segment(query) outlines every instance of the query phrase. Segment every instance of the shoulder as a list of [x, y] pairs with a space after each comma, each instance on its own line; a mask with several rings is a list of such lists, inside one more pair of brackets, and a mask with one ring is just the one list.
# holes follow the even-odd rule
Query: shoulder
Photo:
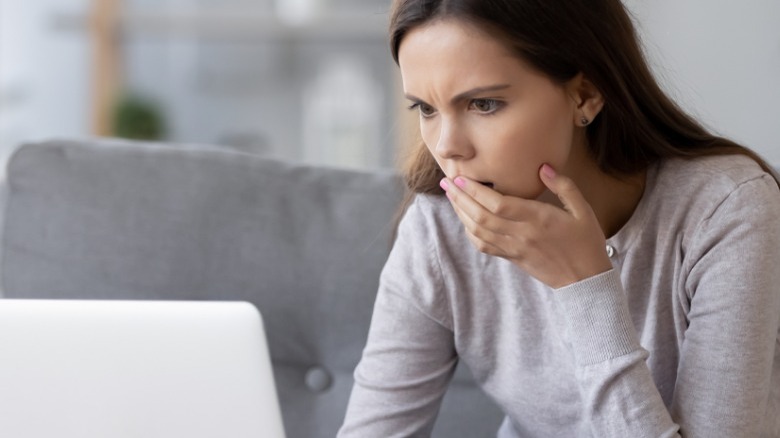
[[[663, 160], [648, 171], [647, 184], [634, 230], [645, 237], [643, 241], [654, 242], [668, 237], [690, 261], [704, 254], [711, 245], [721, 240], [727, 235], [747, 234], [752, 238], [765, 237], [770, 241], [779, 235], [776, 229], [780, 223], [776, 219], [780, 214], [780, 190], [774, 178], [749, 157], [736, 155], [728, 155], [685, 159], [675, 158]], [[655, 248], [655, 242], [649, 248]]]
[[738, 155], [729, 155], [689, 159], [671, 159], [661, 163], [652, 197], [656, 204], [652, 208], [657, 228], [665, 228], [683, 235], [682, 243], [689, 262], [692, 263], [710, 253], [717, 247], [724, 248], [726, 252], [733, 255], [736, 248], [753, 251], [761, 246], [761, 252], [774, 251], [771, 247], [780, 247], [780, 223], [776, 220], [780, 213], [780, 190], [774, 177], [765, 171], [751, 158]]
[[433, 237], [443, 238], [446, 237], [446, 231], [457, 227], [460, 223], [451, 205], [445, 196], [422, 194], [417, 194], [404, 214], [399, 226], [399, 236], [411, 234], [417, 238], [428, 240]]
[[409, 255], [414, 254], [418, 257], [425, 258], [434, 263], [439, 264], [441, 242], [447, 239], [447, 230], [455, 228], [458, 224], [456, 216], [446, 197], [423, 194], [417, 194], [407, 208], [398, 226], [395, 241], [393, 246], [394, 252], [400, 252]]
[[687, 211], [703, 219], [710, 217], [728, 200], [734, 202], [737, 197], [740, 205], [773, 205], [780, 208], [780, 191], [774, 177], [762, 169], [757, 162], [746, 156], [740, 155], [726, 155], [685, 159], [675, 158], [666, 160], [659, 164], [655, 183], [656, 203], [665, 204], [671, 208], [685, 206]]
[[445, 196], [418, 194], [410, 205], [403, 217], [399, 226], [395, 245], [410, 251], [425, 251], [430, 257], [435, 259], [441, 268], [449, 272], [457, 271], [467, 268], [475, 263], [483, 263], [487, 255], [479, 252], [470, 242], [465, 232], [463, 225], [454, 210], [450, 202]]
[[457, 219], [448, 200], [444, 196], [416, 195], [404, 214], [399, 224], [394, 245], [383, 270], [380, 280], [380, 293], [385, 294], [390, 293], [403, 298], [414, 305], [418, 310], [447, 328], [452, 328], [452, 318], [447, 294], [443, 293], [447, 288], [447, 272], [442, 267], [442, 241], [447, 239], [447, 230], [455, 227]]
[[723, 155], [692, 158], [693, 159], [673, 158], [665, 160], [661, 163], [659, 173], [659, 182], [691, 190], [706, 189], [706, 192], [728, 192], [732, 191], [744, 183], [759, 179], [773, 180], [772, 176], [761, 168], [759, 164], [749, 157], [742, 155]]
[[[440, 216], [445, 211], [445, 207], [449, 207], [451, 205], [444, 195], [420, 194], [416, 194], [410, 206], [409, 211], [415, 211], [420, 214], [430, 217]], [[447, 208], [446, 211], [451, 210], [451, 208]]]

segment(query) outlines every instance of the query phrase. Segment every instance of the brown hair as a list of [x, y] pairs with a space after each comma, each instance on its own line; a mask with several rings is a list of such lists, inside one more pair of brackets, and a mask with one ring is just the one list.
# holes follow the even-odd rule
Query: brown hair
[[[599, 89], [605, 100], [604, 108], [586, 130], [589, 151], [602, 171], [618, 177], [634, 174], [667, 157], [693, 157], [734, 154], [748, 155], [778, 180], [771, 167], [754, 152], [732, 141], [712, 134], [685, 112], [664, 93], [653, 76], [644, 57], [632, 20], [620, 0], [395, 0], [391, 11], [390, 44], [393, 57], [397, 64], [399, 47], [409, 30], [438, 19], [453, 18], [470, 23], [502, 40], [523, 60], [561, 84], [582, 73]], [[403, 174], [410, 192], [404, 204], [404, 209], [416, 193], [444, 194], [438, 184], [444, 174], [424, 145], [420, 145], [403, 166]]]

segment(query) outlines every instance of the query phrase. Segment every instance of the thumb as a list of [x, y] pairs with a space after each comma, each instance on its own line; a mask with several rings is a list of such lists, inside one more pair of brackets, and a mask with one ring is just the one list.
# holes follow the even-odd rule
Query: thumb
[[547, 188], [560, 199], [565, 209], [576, 218], [581, 218], [583, 213], [588, 211], [589, 205], [582, 194], [577, 187], [573, 180], [563, 175], [558, 174], [550, 165], [545, 163], [540, 169], [540, 178]]

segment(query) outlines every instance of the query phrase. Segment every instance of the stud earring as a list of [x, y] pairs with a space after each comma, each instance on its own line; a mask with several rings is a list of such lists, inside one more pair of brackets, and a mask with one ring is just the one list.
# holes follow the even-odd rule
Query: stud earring
[[587, 126], [590, 122], [587, 118], [583, 117], [581, 118], [581, 122], [583, 126]]

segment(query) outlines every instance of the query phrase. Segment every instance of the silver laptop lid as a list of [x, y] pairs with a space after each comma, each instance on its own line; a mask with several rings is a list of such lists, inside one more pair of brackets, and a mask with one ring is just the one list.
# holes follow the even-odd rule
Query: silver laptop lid
[[283, 427], [261, 315], [252, 304], [239, 302], [85, 301], [55, 300], [0, 300], [0, 436], [20, 438], [161, 437], [185, 437], [192, 438], [223, 437], [284, 438]]

